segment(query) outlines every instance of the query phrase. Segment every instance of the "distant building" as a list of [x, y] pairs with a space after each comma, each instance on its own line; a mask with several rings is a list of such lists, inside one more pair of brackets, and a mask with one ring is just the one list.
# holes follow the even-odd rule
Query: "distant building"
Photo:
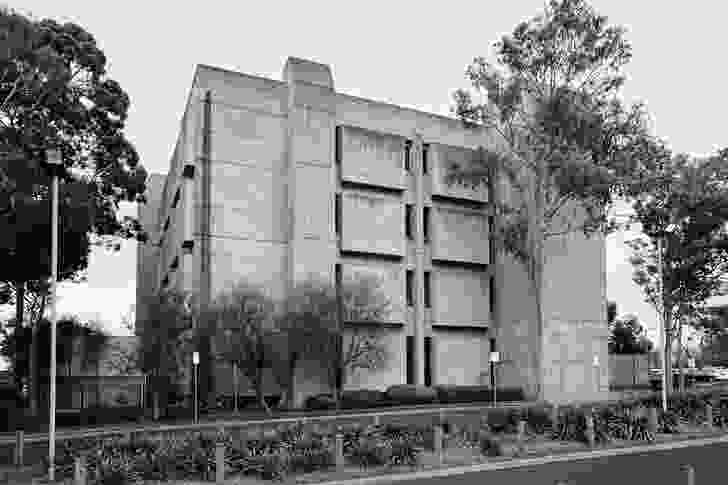
[[[394, 309], [384, 325], [393, 359], [386, 370], [349, 376], [346, 384], [352, 388], [383, 388], [398, 383], [451, 384], [490, 384], [489, 350], [497, 347], [504, 361], [498, 366], [498, 386], [528, 388], [534, 381], [533, 357], [535, 307], [524, 270], [509, 257], [497, 253], [489, 238], [494, 216], [488, 187], [449, 186], [444, 179], [450, 164], [475, 158], [478, 146], [494, 147], [493, 137], [481, 129], [466, 129], [458, 120], [336, 92], [329, 66], [289, 57], [280, 82], [198, 64], [167, 176], [151, 176], [147, 204], [140, 207], [140, 218], [152, 236], [150, 243], [139, 247], [137, 321], [145, 321], [144, 297], [167, 287], [193, 292], [206, 302], [242, 278], [265, 287], [274, 297], [283, 297], [291, 283], [314, 273], [334, 281], [352, 274], [372, 273], [380, 276]], [[605, 248], [603, 238], [572, 235], [548, 243], [544, 310], [548, 323], [543, 339], [544, 398], [551, 400], [596, 399], [608, 391]], [[297, 382], [298, 398], [328, 389], [314, 372]]]

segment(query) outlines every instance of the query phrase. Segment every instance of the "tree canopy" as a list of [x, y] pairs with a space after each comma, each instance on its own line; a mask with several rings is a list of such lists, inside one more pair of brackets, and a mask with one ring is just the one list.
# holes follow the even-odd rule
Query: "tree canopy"
[[[633, 279], [642, 289], [646, 301], [661, 313], [665, 327], [666, 349], [670, 349], [673, 336], [680, 340], [683, 323], [691, 323], [700, 326], [700, 322], [711, 322], [705, 315], [705, 303], [712, 297], [723, 294], [726, 290], [724, 282], [728, 271], [728, 170], [728, 158], [724, 151], [706, 159], [695, 159], [682, 155], [664, 158], [654, 181], [640, 194], [631, 196], [635, 214], [633, 219], [641, 224], [644, 235], [629, 242], [632, 252], [630, 261], [634, 268]], [[658, 259], [661, 255], [663, 271], [660, 279]], [[662, 254], [658, 252], [658, 240], [662, 242]]]
[[41, 288], [51, 272], [51, 179], [44, 167], [46, 149], [56, 148], [60, 153], [64, 170], [60, 171], [59, 281], [76, 277], [87, 267], [89, 247], [101, 237], [112, 236], [146, 238], [135, 218], [118, 218], [117, 213], [121, 201], [143, 201], [146, 172], [133, 145], [124, 134], [130, 100], [122, 88], [107, 72], [107, 58], [94, 37], [82, 27], [72, 22], [60, 23], [50, 19], [35, 19], [3, 7], [0, 11], [0, 156], [0, 268], [0, 304], [15, 302], [18, 323], [24, 323], [25, 291]]
[[[454, 95], [454, 112], [468, 125], [482, 127], [488, 134], [478, 155], [469, 166], [452, 166], [451, 180], [468, 183], [490, 181], [499, 215], [494, 237], [503, 250], [523, 263], [531, 281], [537, 308], [537, 335], [543, 335], [542, 295], [544, 258], [543, 247], [546, 239], [578, 231], [589, 235], [607, 229], [607, 208], [614, 197], [638, 186], [637, 181], [650, 173], [655, 162], [654, 153], [660, 146], [647, 133], [644, 108], [638, 104], [627, 108], [620, 100], [619, 94], [625, 79], [623, 68], [631, 58], [631, 44], [625, 39], [623, 27], [611, 25], [584, 0], [550, 0], [542, 15], [522, 23], [495, 44], [495, 64], [477, 56], [465, 72], [472, 90], [458, 90]], [[535, 395], [541, 395], [542, 364], [540, 344], [533, 354], [535, 375], [531, 381]]]

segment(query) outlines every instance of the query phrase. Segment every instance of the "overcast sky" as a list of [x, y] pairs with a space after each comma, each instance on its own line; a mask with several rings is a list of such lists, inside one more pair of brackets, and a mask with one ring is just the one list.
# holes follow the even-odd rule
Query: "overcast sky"
[[[490, 56], [492, 42], [541, 10], [544, 0], [427, 2], [370, 0], [366, 2], [318, 1], [233, 2], [213, 0], [190, 2], [141, 1], [105, 2], [94, 0], [23, 0], [22, 4], [10, 5], [37, 16], [78, 22], [95, 36], [109, 60], [109, 71], [132, 98], [127, 131], [149, 172], [166, 172], [195, 65], [202, 63], [278, 79], [287, 56], [303, 57], [331, 65], [337, 91], [447, 115], [453, 89], [467, 86], [462, 73], [474, 56]], [[643, 2], [632, 0], [595, 0], [591, 3], [612, 22], [628, 27], [634, 54], [625, 91], [628, 99], [646, 101], [654, 129], [674, 150], [702, 156], [728, 144], [722, 117], [728, 110], [725, 92], [725, 3], [714, 0], [695, 0], [691, 2]], [[134, 302], [135, 246], [130, 242], [117, 254], [92, 254], [88, 285], [62, 289], [61, 310], [102, 317], [116, 333], [122, 330], [116, 323]], [[653, 329], [656, 317], [631, 281], [629, 265], [625, 261], [621, 234], [608, 240], [608, 291], [610, 299], [618, 300], [620, 312], [636, 313]]]

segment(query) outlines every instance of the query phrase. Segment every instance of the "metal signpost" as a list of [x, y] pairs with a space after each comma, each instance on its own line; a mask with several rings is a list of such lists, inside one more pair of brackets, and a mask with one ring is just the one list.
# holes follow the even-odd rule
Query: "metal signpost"
[[192, 356], [194, 372], [193, 375], [193, 386], [194, 388], [193, 393], [194, 423], [197, 424], [199, 419], [198, 400], [198, 370], [200, 359], [199, 352], [194, 351]]
[[493, 365], [493, 383], [494, 381], [493, 389], [493, 405], [495, 406], [497, 402], [496, 396], [497, 380], [497, 365], [500, 361], [500, 352], [496, 351], [490, 352], [490, 361]]

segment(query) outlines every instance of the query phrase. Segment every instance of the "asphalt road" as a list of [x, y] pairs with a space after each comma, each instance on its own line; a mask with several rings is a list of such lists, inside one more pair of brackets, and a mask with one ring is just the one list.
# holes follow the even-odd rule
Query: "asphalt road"
[[728, 442], [713, 445], [688, 447], [679, 449], [606, 457], [576, 461], [546, 464], [513, 469], [469, 473], [457, 475], [400, 482], [398, 484], [414, 483], [421, 485], [566, 485], [689, 485], [687, 472], [680, 468], [684, 465], [691, 465], [694, 469], [695, 485], [720, 485], [728, 483]]

